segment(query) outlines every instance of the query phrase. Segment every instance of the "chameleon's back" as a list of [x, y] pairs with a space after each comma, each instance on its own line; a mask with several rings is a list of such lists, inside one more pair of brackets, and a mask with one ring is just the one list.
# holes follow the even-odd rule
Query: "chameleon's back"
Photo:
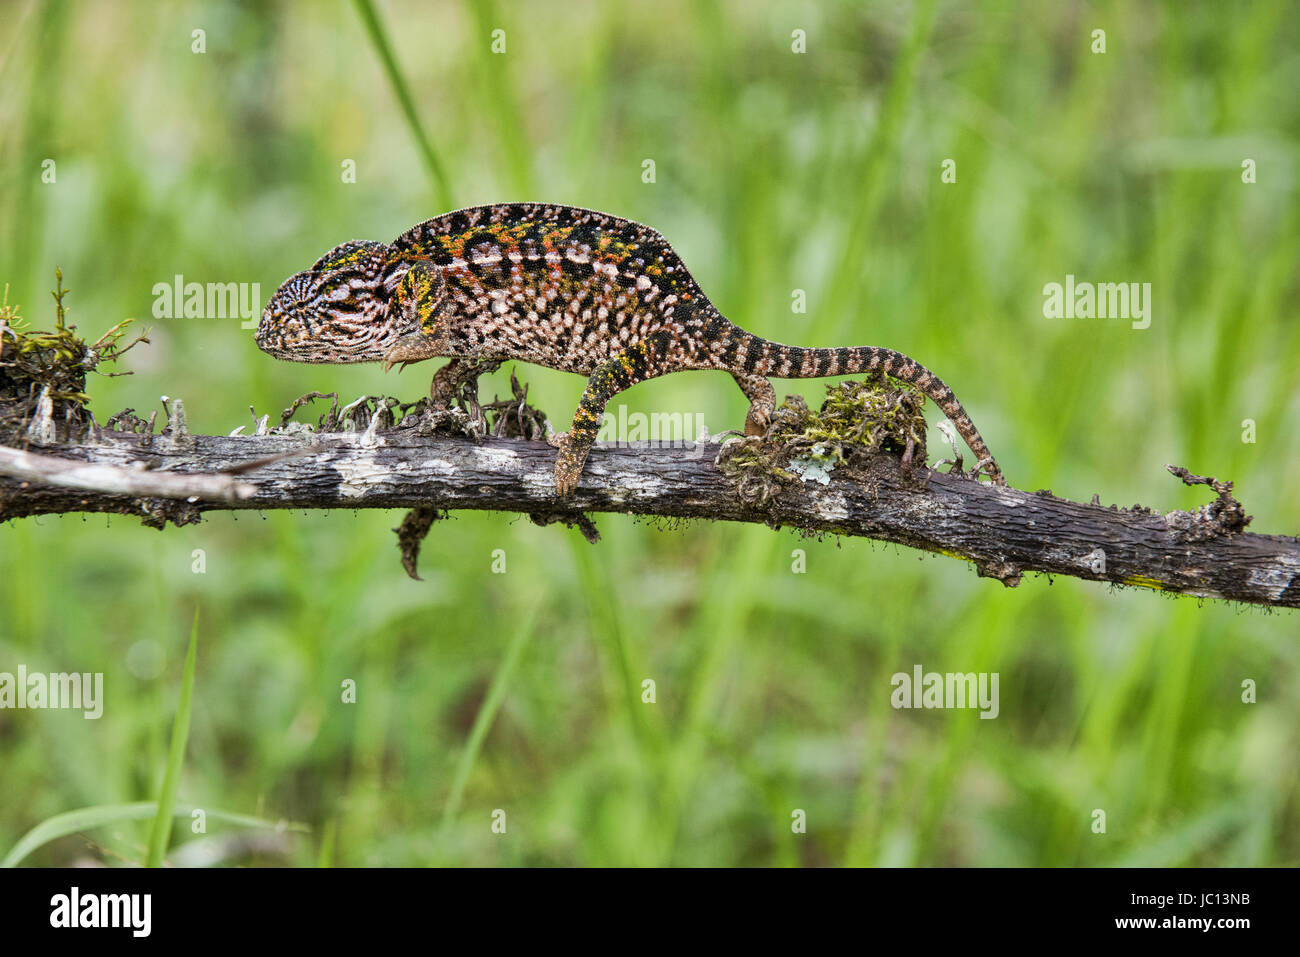
[[550, 204], [498, 204], [464, 209], [428, 220], [403, 233], [390, 247], [395, 266], [424, 259], [438, 266], [447, 285], [448, 329], [456, 345], [471, 353], [496, 352], [572, 372], [588, 373], [615, 354], [667, 325], [685, 309], [713, 311], [701, 290], [666, 240], [656, 231], [642, 224], [583, 208]]

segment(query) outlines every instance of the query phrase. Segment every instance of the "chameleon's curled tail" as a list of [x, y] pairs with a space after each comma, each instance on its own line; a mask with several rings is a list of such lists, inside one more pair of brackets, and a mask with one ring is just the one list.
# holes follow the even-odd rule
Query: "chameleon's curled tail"
[[975, 456], [977, 465], [997, 484], [1005, 484], [1005, 478], [978, 430], [953, 392], [942, 379], [908, 356], [890, 349], [870, 346], [835, 348], [805, 348], [774, 343], [733, 326], [731, 337], [732, 355], [743, 360], [745, 370], [761, 376], [788, 379], [818, 378], [874, 371], [878, 370], [891, 377], [911, 384], [933, 400], [952, 423]]

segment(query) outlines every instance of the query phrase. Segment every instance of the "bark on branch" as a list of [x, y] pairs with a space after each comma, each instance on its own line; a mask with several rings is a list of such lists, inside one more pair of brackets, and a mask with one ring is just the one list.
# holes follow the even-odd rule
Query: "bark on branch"
[[[1000, 488], [918, 466], [907, 469], [892, 454], [873, 455], [865, 467], [837, 470], [827, 483], [791, 481], [760, 507], [743, 504], [735, 480], [714, 467], [717, 444], [689, 447], [597, 446], [575, 495], [561, 502], [554, 497], [554, 449], [540, 441], [424, 436], [400, 429], [361, 432], [243, 436], [151, 435], [103, 431], [93, 444], [58, 444], [41, 448], [41, 457], [54, 457], [63, 465], [46, 477], [28, 459], [21, 474], [0, 462], [0, 486], [0, 519], [69, 512], [102, 512], [141, 516], [148, 525], [188, 524], [211, 509], [403, 508], [431, 519], [434, 510], [472, 509], [522, 512], [543, 523], [559, 521], [591, 528], [583, 513], [601, 512], [747, 522], [870, 538], [969, 559], [980, 573], [1014, 586], [1024, 572], [1032, 571], [1278, 607], [1300, 607], [1300, 539], [1243, 532], [1248, 519], [1230, 493], [1231, 486], [1170, 469], [1188, 484], [1209, 484], [1219, 498], [1197, 511], [1162, 514], [1067, 501], [1046, 493]], [[196, 499], [188, 479], [234, 475], [253, 490]], [[155, 484], [130, 486], [99, 483], [86, 466], [115, 470]], [[172, 498], [166, 486], [177, 479], [183, 484]]]

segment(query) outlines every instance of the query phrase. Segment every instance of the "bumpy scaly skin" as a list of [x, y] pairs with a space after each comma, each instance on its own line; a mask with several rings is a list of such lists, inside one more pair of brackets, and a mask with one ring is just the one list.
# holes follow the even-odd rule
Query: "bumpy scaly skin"
[[264, 310], [257, 333], [258, 346], [277, 358], [316, 363], [384, 362], [386, 366], [443, 356], [453, 361], [434, 378], [433, 397], [441, 400], [463, 363], [481, 359], [517, 359], [590, 377], [569, 432], [557, 436], [556, 491], [565, 496], [576, 486], [607, 402], [613, 395], [647, 379], [684, 369], [728, 370], [751, 401], [745, 431], [761, 434], [775, 408], [775, 393], [767, 378], [815, 378], [877, 370], [916, 386], [940, 406], [975, 455], [978, 467], [1000, 485], [1006, 481], [972, 421], [945, 382], [904, 354], [875, 346], [813, 349], [772, 343], [731, 324], [709, 301], [667, 241], [657, 231], [635, 222], [582, 208], [544, 204], [503, 204], [463, 209], [420, 223], [391, 243], [349, 242], [330, 251], [309, 269], [286, 280]]

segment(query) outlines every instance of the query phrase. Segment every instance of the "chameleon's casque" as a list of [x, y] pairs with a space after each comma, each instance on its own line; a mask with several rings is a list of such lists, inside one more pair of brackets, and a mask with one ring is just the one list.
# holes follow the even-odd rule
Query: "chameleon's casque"
[[284, 283], [267, 304], [257, 331], [257, 345], [276, 358], [323, 363], [382, 361], [388, 365], [445, 356], [453, 360], [433, 378], [434, 400], [449, 400], [449, 384], [475, 359], [515, 359], [590, 376], [570, 431], [558, 435], [557, 490], [564, 496], [576, 486], [606, 403], [615, 394], [649, 378], [685, 369], [716, 369], [730, 372], [751, 402], [745, 430], [763, 432], [775, 407], [775, 392], [767, 378], [813, 378], [878, 370], [916, 386], [937, 403], [975, 454], [980, 469], [1001, 485], [1005, 480], [984, 441], [951, 390], [936, 376], [902, 353], [875, 347], [812, 349], [782, 345], [754, 336], [725, 319], [707, 298], [667, 241], [657, 231], [632, 221], [581, 208], [546, 204], [503, 204], [464, 209], [420, 223], [391, 243], [345, 242]]

